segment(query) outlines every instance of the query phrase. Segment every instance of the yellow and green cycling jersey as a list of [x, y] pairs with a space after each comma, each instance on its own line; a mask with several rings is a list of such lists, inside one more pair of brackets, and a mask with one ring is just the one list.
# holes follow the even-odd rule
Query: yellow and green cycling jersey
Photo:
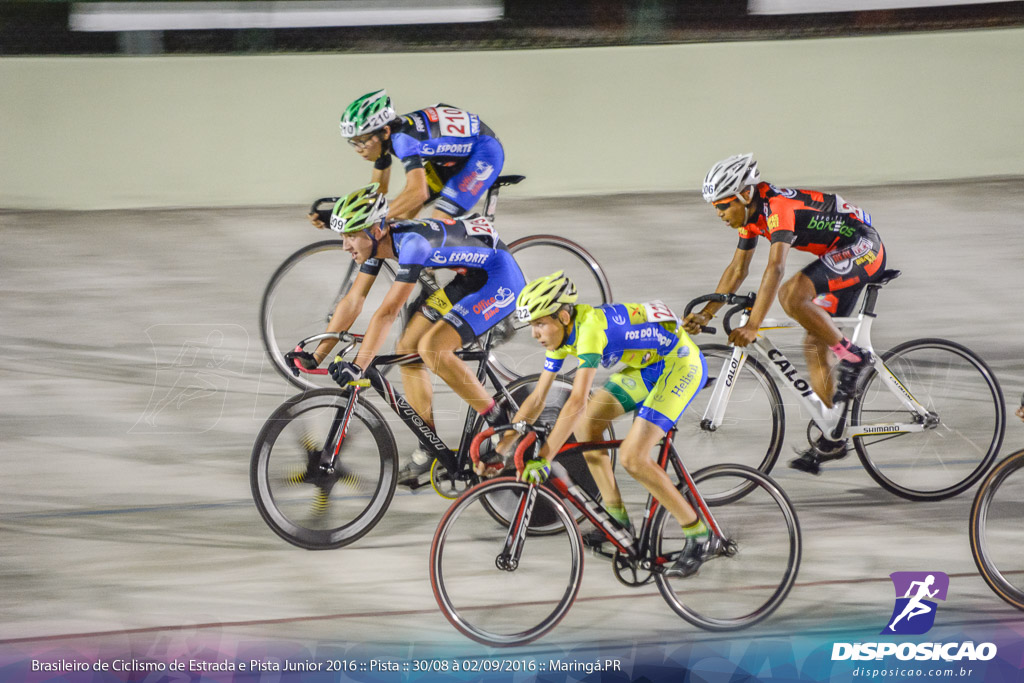
[[547, 353], [544, 370], [558, 373], [567, 355], [577, 356], [582, 368], [608, 367], [620, 362], [627, 367], [609, 377], [604, 388], [616, 398], [627, 412], [639, 408], [638, 417], [650, 421], [668, 432], [706, 381], [706, 363], [699, 349], [682, 328], [679, 320], [664, 303], [656, 302], [611, 304], [595, 308], [587, 305], [576, 305], [573, 327], [564, 345]]

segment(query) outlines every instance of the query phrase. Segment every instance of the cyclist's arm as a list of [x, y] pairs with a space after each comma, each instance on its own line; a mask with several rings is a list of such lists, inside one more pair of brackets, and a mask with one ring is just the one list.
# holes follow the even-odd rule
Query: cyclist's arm
[[[724, 294], [730, 294], [735, 292], [746, 278], [749, 272], [749, 267], [754, 255], [754, 249], [736, 249], [731, 261], [726, 268], [714, 292]], [[708, 302], [700, 312], [688, 314], [684, 322], [684, 328], [692, 335], [700, 332], [699, 324], [707, 324], [715, 314], [725, 304], [720, 302]], [[702, 314], [707, 316], [706, 320], [695, 321], [692, 319]]]
[[[511, 422], [525, 421], [532, 424], [537, 420], [543, 411], [548, 394], [556, 376], [556, 372], [542, 371], [533, 391], [523, 402]], [[505, 456], [508, 447], [517, 438], [517, 432], [510, 431], [505, 433], [497, 447], [498, 452]]]
[[788, 243], [780, 241], [772, 244], [767, 265], [758, 291], [756, 301], [751, 311], [747, 327], [756, 330], [765, 318], [779, 290], [785, 271], [785, 265], [787, 254], [791, 247]]
[[374, 168], [371, 175], [371, 183], [378, 183], [379, 187], [378, 192], [385, 195], [388, 193], [391, 168], [390, 166], [382, 170]]
[[413, 219], [430, 197], [425, 168], [420, 167], [409, 170], [406, 175], [406, 184], [401, 192], [390, 205], [388, 216], [393, 219]]
[[[348, 292], [337, 305], [325, 332], [334, 333], [347, 331], [361, 312], [367, 295], [377, 276], [359, 271]], [[328, 356], [336, 344], [337, 340], [325, 339], [319, 343], [313, 354], [318, 363]]]
[[416, 282], [407, 282], [395, 281], [385, 296], [383, 302], [371, 318], [358, 353], [354, 363], [365, 370], [377, 354], [394, 322], [400, 315], [402, 309], [416, 286]]
[[570, 395], [560, 411], [557, 420], [540, 452], [541, 457], [550, 462], [573, 433], [580, 419], [584, 414], [597, 369], [596, 367], [581, 367], [577, 369]]
[[531, 424], [535, 422], [542, 412], [545, 405], [545, 401], [556, 376], [556, 373], [548, 371], [543, 371], [540, 375], [536, 385], [534, 389], [531, 393], [523, 402], [514, 417], [512, 422], [516, 422], [524, 420]]

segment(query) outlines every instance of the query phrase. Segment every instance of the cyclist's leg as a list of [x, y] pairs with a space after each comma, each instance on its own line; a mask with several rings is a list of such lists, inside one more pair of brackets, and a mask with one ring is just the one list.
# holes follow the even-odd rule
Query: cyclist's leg
[[[430, 374], [423, 361], [400, 366], [403, 388], [408, 402], [422, 419], [433, 428], [434, 424], [432, 409], [432, 387]], [[414, 313], [402, 334], [396, 346], [396, 352], [400, 354], [416, 353], [419, 341], [430, 329], [434, 323], [420, 310]]]
[[829, 348], [842, 340], [843, 336], [832, 320], [828, 312], [818, 302], [818, 287], [812, 277], [819, 269], [812, 269], [808, 267], [784, 283], [780, 289], [779, 300], [786, 313], [802, 325], [807, 331], [805, 353], [811, 386], [826, 405], [831, 407], [834, 390], [831, 379], [832, 357]]
[[676, 519], [684, 528], [693, 525], [698, 519], [692, 507], [687, 503], [666, 472], [650, 458], [650, 452], [678, 420], [689, 403], [705, 384], [707, 373], [704, 358], [692, 340], [686, 337], [680, 339], [676, 346], [664, 360], [664, 369], [650, 393], [644, 401], [620, 451], [620, 457], [626, 470], [644, 486]]
[[[620, 400], [606, 388], [598, 391], [588, 402], [585, 414], [576, 431], [580, 441], [598, 441], [602, 439], [611, 421], [624, 414], [625, 410]], [[585, 451], [584, 456], [591, 475], [601, 494], [603, 503], [606, 508], [623, 509], [623, 504], [620, 492], [614, 477], [611, 461], [607, 449]]]
[[467, 342], [457, 329], [446, 318], [438, 321], [420, 341], [418, 349], [430, 369], [445, 381], [450, 388], [476, 411], [482, 413], [491, 407], [493, 400], [469, 366], [455, 355], [455, 351], [459, 349]]
[[502, 169], [504, 161], [504, 152], [500, 142], [494, 138], [484, 137], [477, 142], [462, 168], [446, 182], [440, 196], [435, 203], [433, 217], [440, 218], [460, 215], [469, 212], [497, 179]]
[[525, 283], [523, 276], [511, 255], [507, 251], [495, 250], [484, 269], [470, 269], [466, 274], [457, 276], [443, 291], [448, 299], [454, 302], [443, 316], [444, 325], [434, 325], [420, 343], [419, 350], [428, 366], [479, 413], [484, 414], [494, 406], [494, 401], [469, 366], [454, 354], [463, 345], [470, 343], [513, 312], [515, 300]]

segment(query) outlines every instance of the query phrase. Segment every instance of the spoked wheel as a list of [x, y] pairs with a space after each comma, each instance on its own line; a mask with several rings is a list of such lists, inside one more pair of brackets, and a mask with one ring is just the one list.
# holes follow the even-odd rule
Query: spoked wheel
[[1001, 444], [1005, 427], [1005, 412], [1000, 386], [988, 366], [970, 350], [958, 344], [940, 339], [919, 339], [900, 344], [883, 355], [884, 362], [905, 390], [931, 413], [926, 421], [905, 408], [897, 396], [885, 385], [881, 376], [873, 372], [851, 407], [851, 428], [879, 423], [923, 422], [927, 428], [923, 432], [857, 437], [853, 441], [860, 459], [870, 476], [888, 491], [911, 500], [939, 500], [953, 496], [967, 489], [982, 477], [991, 465]]
[[1024, 610], [1024, 546], [1021, 542], [1021, 521], [1024, 517], [1024, 450], [1019, 450], [998, 464], [980, 486], [971, 511], [969, 535], [973, 557], [984, 580], [1000, 598], [1019, 609]]
[[[572, 480], [598, 502], [602, 498], [582, 454], [573, 453], [559, 456], [558, 461], [568, 472]], [[571, 393], [573, 383], [563, 377], [557, 377], [548, 393], [546, 405], [536, 422], [550, 426], [554, 424], [561, 408]], [[483, 503], [497, 523], [508, 526], [516, 501], [514, 496], [494, 492], [484, 498]], [[542, 501], [538, 501], [530, 527], [530, 534], [558, 533], [562, 527], [554, 510]], [[535, 374], [523, 377], [508, 384], [506, 388], [513, 400], [515, 408], [510, 410], [510, 417], [533, 391], [539, 377]], [[494, 397], [501, 406], [508, 406], [508, 400], [502, 393]], [[572, 508], [577, 523], [582, 523], [586, 516]], [[476, 434], [488, 427], [481, 418], [475, 429]], [[610, 424], [605, 439], [615, 439], [614, 428]], [[614, 469], [616, 454], [613, 449], [609, 455]], [[510, 466], [506, 473], [515, 474], [514, 469]]]
[[[264, 291], [260, 312], [260, 329], [264, 348], [275, 370], [290, 383], [300, 389], [315, 389], [335, 386], [328, 376], [304, 374], [296, 378], [285, 364], [284, 354], [294, 349], [296, 342], [325, 331], [338, 303], [349, 289], [359, 269], [348, 253], [344, 251], [342, 240], [327, 240], [305, 246], [289, 256], [273, 274]], [[390, 282], [395, 279], [392, 265], [385, 260], [380, 277]], [[386, 348], [393, 348], [403, 325], [395, 325], [390, 332]], [[375, 298], [364, 307], [365, 320], [377, 307]], [[383, 297], [384, 291], [371, 292], [371, 297]], [[357, 323], [353, 329], [364, 328]]]
[[327, 389], [305, 393], [286, 401], [268, 419], [256, 440], [251, 458], [250, 481], [254, 500], [263, 519], [273, 531], [290, 543], [311, 550], [338, 548], [350, 544], [370, 531], [385, 513], [395, 491], [397, 468], [397, 450], [391, 433], [380, 414], [367, 401], [358, 404], [349, 423], [332, 472], [322, 472], [319, 467], [322, 449], [336, 447], [340, 429], [339, 421], [349, 400], [347, 393]]
[[[527, 282], [562, 269], [577, 287], [580, 302], [596, 306], [612, 302], [612, 291], [606, 275], [597, 260], [579, 244], [555, 235], [532, 235], [513, 241], [508, 245], [523, 273]], [[492, 340], [497, 343], [491, 354], [491, 361], [496, 370], [508, 380], [531, 374], [543, 365], [545, 352], [532, 337], [529, 325], [524, 323], [516, 323], [512, 315], [500, 323]], [[570, 376], [575, 372], [574, 368], [566, 374]]]
[[483, 644], [500, 647], [529, 643], [554, 628], [569, 610], [578, 593], [583, 571], [582, 544], [579, 529], [566, 508], [554, 495], [542, 487], [535, 487], [537, 504], [543, 503], [556, 513], [559, 525], [558, 533], [539, 536], [527, 535], [519, 557], [510, 557], [504, 554], [511, 527], [495, 524], [483, 501], [489, 495], [512, 498], [518, 506], [532, 488], [509, 477], [500, 477], [475, 486], [449, 508], [439, 524], [431, 546], [430, 577], [435, 597], [442, 612], [454, 627], [468, 637]]
[[[785, 413], [777, 385], [757, 359], [748, 355], [738, 368], [731, 365], [732, 347], [719, 344], [704, 344], [699, 347], [705, 357], [708, 375], [706, 385], [694, 398], [678, 422], [679, 443], [684, 445], [683, 457], [689, 469], [693, 471], [725, 461], [751, 467], [769, 474], [779, 457], [785, 433]], [[753, 489], [754, 483], [722, 478], [710, 482], [701, 488], [701, 494], [710, 501], [727, 502], [743, 495]], [[732, 389], [721, 423], [713, 427], [707, 410], [716, 390]], [[719, 489], [725, 483], [744, 485], [738, 489]]]
[[[726, 539], [718, 554], [707, 559], [696, 575], [685, 578], [670, 578], [660, 573], [656, 573], [656, 581], [663, 597], [678, 615], [700, 628], [715, 631], [725, 631], [746, 628], [766, 618], [783, 602], [795, 582], [801, 558], [802, 540], [796, 513], [787, 496], [769, 477], [754, 469], [735, 465], [716, 465], [696, 472], [693, 476], [699, 491], [708, 488], [722, 490], [742, 488], [750, 489], [744, 497], [726, 502], [709, 502], [709, 506]], [[675, 560], [684, 543], [680, 524], [662, 507], [655, 515], [652, 526], [652, 542], [657, 557], [668, 566]]]

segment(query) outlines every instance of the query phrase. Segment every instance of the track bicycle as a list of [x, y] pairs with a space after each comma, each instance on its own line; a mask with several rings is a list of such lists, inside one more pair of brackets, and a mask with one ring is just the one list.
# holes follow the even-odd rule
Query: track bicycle
[[[712, 532], [712, 540], [705, 552], [705, 562], [697, 574], [684, 578], [669, 577], [663, 571], [676, 560], [685, 543], [681, 528], [672, 515], [649, 495], [643, 521], [636, 534], [618, 522], [561, 466], [564, 455], [621, 446], [622, 440], [566, 444], [551, 464], [552, 476], [542, 487], [504, 476], [479, 483], [452, 504], [439, 523], [431, 547], [429, 572], [434, 595], [443, 614], [456, 629], [477, 642], [497, 647], [524, 645], [551, 631], [565, 616], [579, 593], [583, 569], [583, 539], [569, 504], [601, 530], [616, 550], [607, 554], [616, 577], [623, 585], [638, 587], [654, 582], [673, 612], [694, 625], [714, 632], [742, 629], [765, 619], [785, 600], [797, 577], [803, 544], [796, 512], [786, 495], [768, 475], [746, 466], [722, 464], [704, 468], [690, 475], [672, 444], [677, 432], [673, 428], [661, 443], [656, 462], [678, 480], [678, 487]], [[525, 434], [515, 449], [515, 466], [521, 473], [527, 451], [538, 448], [545, 431], [524, 423], [506, 426]], [[541, 504], [554, 511], [558, 528], [543, 537], [530, 533], [531, 522]], [[747, 489], [746, 496], [706, 497], [700, 492], [709, 482], [723, 490]], [[504, 524], [494, 525], [494, 513], [487, 501], [499, 496], [506, 500]], [[490, 428], [474, 438], [470, 451], [476, 459], [480, 443], [496, 431]]]
[[[851, 438], [858, 457], [870, 476], [885, 489], [910, 501], [939, 500], [957, 495], [978, 481], [990, 467], [1000, 447], [1005, 429], [1005, 414], [999, 382], [984, 361], [968, 348], [945, 339], [927, 338], [906, 341], [881, 354], [875, 354], [870, 337], [878, 294], [883, 285], [899, 276], [900, 270], [886, 270], [878, 282], [868, 284], [858, 317], [832, 318], [839, 327], [853, 327], [851, 342], [874, 353], [873, 367], [861, 376], [856, 392], [827, 409], [798, 369], [765, 335], [769, 330], [800, 328], [796, 321], [765, 319], [754, 342], [745, 348], [706, 344], [701, 346], [711, 365], [719, 358], [721, 367], [697, 428], [706, 442], [739, 461], [768, 473], [778, 458], [785, 431], [785, 413], [778, 386], [786, 387], [810, 417], [806, 435], [812, 446], [821, 434], [832, 440]], [[720, 301], [734, 305], [722, 318], [726, 334], [733, 330], [732, 319], [739, 314], [739, 325], [745, 324], [755, 300], [754, 293], [746, 295], [706, 294], [688, 303], [685, 314], [703, 301]], [[836, 453], [819, 453], [824, 461], [846, 456], [846, 450]]]
[[1011, 454], [996, 465], [981, 484], [975, 497], [970, 514], [969, 537], [973, 557], [983, 579], [1000, 598], [1019, 609], [1024, 610], [1024, 548], [1021, 542], [1022, 521], [1024, 517], [1024, 448]]
[[[265, 288], [260, 307], [260, 329], [263, 346], [275, 370], [298, 389], [330, 388], [329, 380], [306, 373], [294, 376], [283, 355], [293, 349], [298, 339], [323, 331], [358, 272], [359, 266], [344, 249], [342, 239], [330, 239], [309, 244], [290, 255], [276, 270]], [[585, 300], [606, 303], [612, 301], [611, 287], [603, 269], [596, 259], [579, 244], [558, 235], [537, 234], [520, 238], [507, 244], [528, 280], [562, 269], [576, 282]], [[536, 356], [536, 345], [529, 333], [529, 326], [504, 321], [494, 338], [491, 362], [500, 375], [508, 381], [529, 373], [519, 372], [528, 359]], [[485, 202], [485, 217], [494, 220], [500, 187], [520, 183], [525, 176], [507, 175], [499, 177], [489, 190]], [[451, 271], [424, 269], [419, 278], [419, 287], [432, 292], [447, 283], [438, 281]], [[330, 207], [338, 198], [323, 198], [315, 201], [309, 212], [318, 214], [327, 224], [330, 220]], [[381, 274], [391, 282], [396, 272], [393, 264], [385, 260]], [[402, 315], [402, 324], [392, 333], [391, 344], [413, 312], [407, 306]], [[422, 289], [417, 289], [410, 300], [415, 301]]]
[[[379, 522], [392, 501], [397, 482], [398, 454], [394, 436], [386, 419], [362, 393], [369, 386], [380, 395], [417, 439], [422, 449], [435, 458], [430, 471], [430, 484], [438, 495], [451, 500], [480, 479], [473, 471], [468, 451], [473, 436], [487, 425], [468, 405], [458, 448], [452, 450], [418, 414], [383, 375], [387, 368], [420, 360], [419, 354], [378, 355], [365, 371], [364, 378], [349, 386], [305, 391], [283, 402], [266, 421], [255, 441], [250, 462], [250, 485], [258, 511], [271, 530], [290, 543], [310, 550], [338, 548], [356, 542]], [[526, 376], [506, 384], [493, 367], [490, 333], [486, 334], [478, 348], [455, 352], [463, 361], [478, 363], [477, 380], [493, 384], [495, 401], [514, 413], [534, 388], [538, 375]], [[571, 391], [571, 382], [560, 376], [555, 382], [540, 420], [553, 420]], [[363, 336], [346, 333], [320, 333], [299, 342], [298, 350], [327, 338], [336, 338], [345, 345], [339, 356], [352, 352]], [[567, 464], [594, 496], [598, 491], [581, 456]], [[533, 532], [544, 533], [554, 520], [544, 511], [535, 521]], [[327, 369], [306, 370], [296, 363], [295, 371], [326, 375]], [[500, 497], [488, 502], [501, 508]]]

